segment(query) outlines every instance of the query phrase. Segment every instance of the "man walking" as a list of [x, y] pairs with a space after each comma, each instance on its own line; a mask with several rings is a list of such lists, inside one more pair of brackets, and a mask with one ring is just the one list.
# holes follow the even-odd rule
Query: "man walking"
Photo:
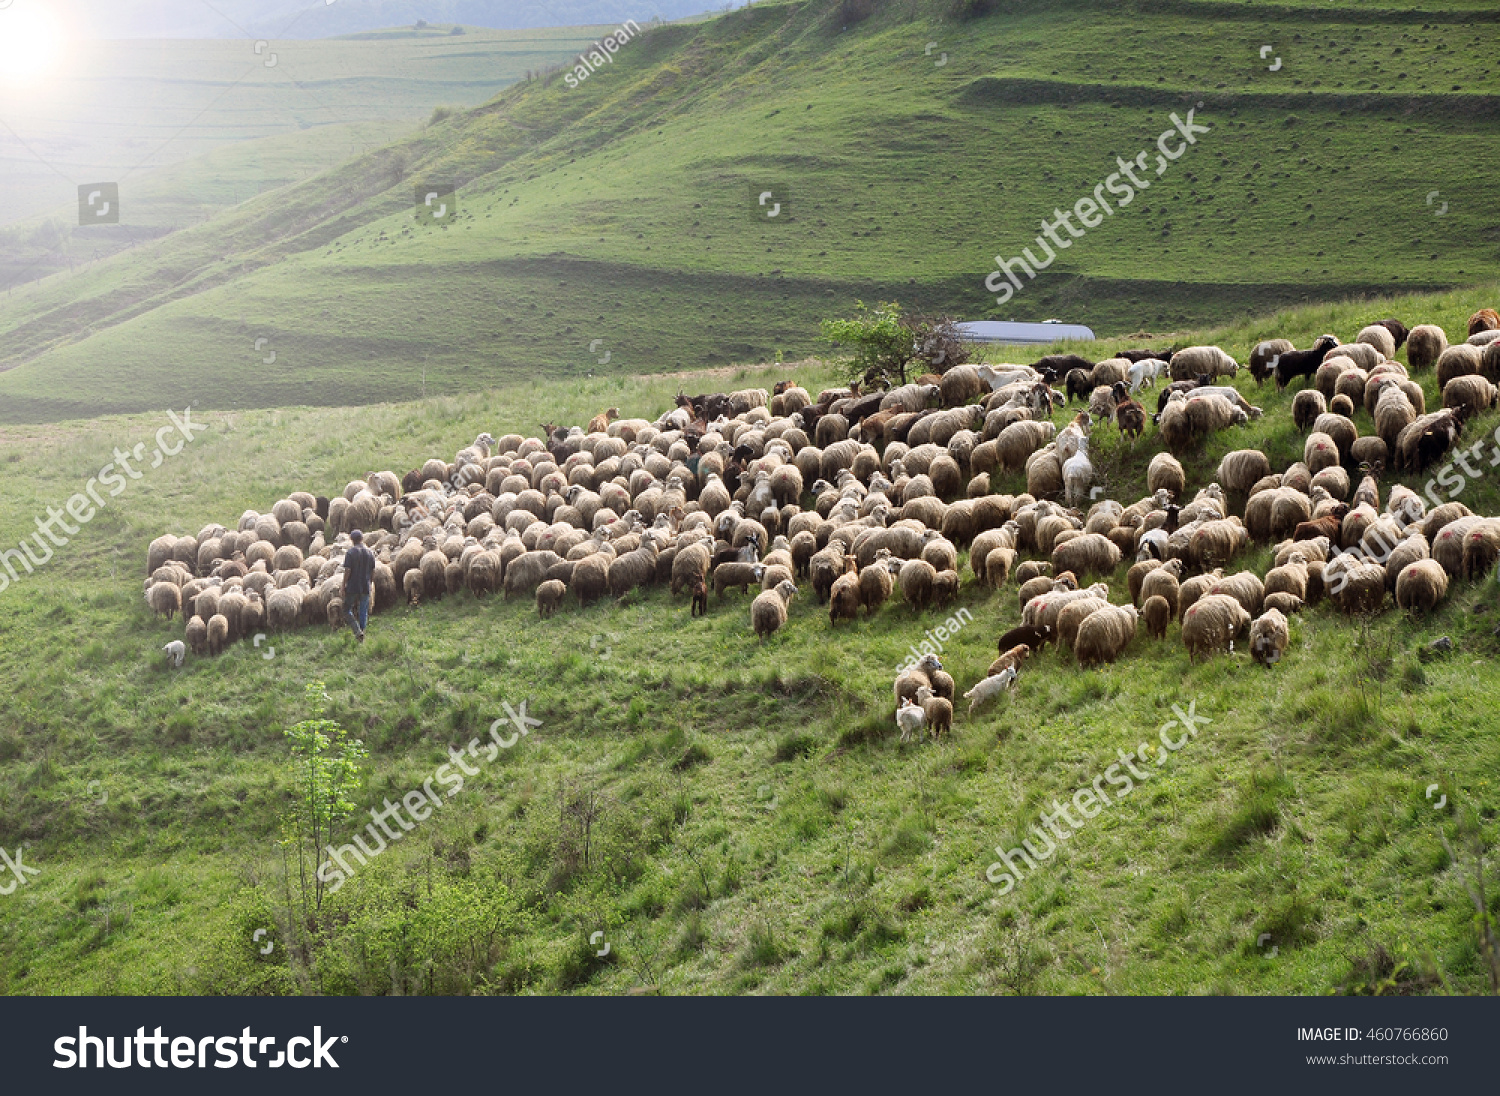
[[376, 560], [372, 551], [363, 545], [363, 531], [356, 529], [349, 534], [353, 545], [344, 555], [344, 578], [342, 592], [345, 617], [360, 643], [364, 640], [369, 611]]

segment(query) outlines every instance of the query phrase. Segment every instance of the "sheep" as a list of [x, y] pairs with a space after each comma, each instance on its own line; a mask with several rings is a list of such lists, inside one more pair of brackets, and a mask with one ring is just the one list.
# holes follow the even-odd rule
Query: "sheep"
[[1174, 352], [1169, 362], [1169, 375], [1172, 382], [1192, 379], [1204, 374], [1214, 377], [1235, 375], [1239, 364], [1228, 354], [1217, 346], [1193, 346]]
[[1425, 613], [1435, 608], [1446, 596], [1448, 585], [1448, 575], [1440, 564], [1430, 558], [1409, 563], [1400, 572], [1395, 583], [1395, 600], [1398, 607], [1412, 613]]
[[1186, 552], [1188, 562], [1192, 567], [1202, 569], [1225, 563], [1247, 548], [1249, 543], [1248, 532], [1239, 518], [1205, 520], [1190, 532]]
[[725, 590], [732, 587], [738, 588], [741, 594], [746, 593], [751, 585], [758, 585], [762, 582], [765, 570], [764, 565], [739, 562], [725, 562], [716, 567], [713, 572], [714, 588], [717, 599], [722, 600]]
[[1428, 324], [1422, 324], [1413, 328], [1408, 336], [1406, 345], [1408, 366], [1414, 371], [1431, 368], [1448, 348], [1448, 342], [1445, 331], [1439, 326]]
[[[901, 697], [895, 717], [900, 734], [900, 742], [909, 742], [914, 735], [919, 739], [926, 720], [926, 710], [911, 697]], [[923, 685], [922, 691], [930, 691]]]
[[562, 603], [567, 591], [566, 583], [556, 579], [551, 579], [540, 584], [536, 591], [536, 605], [539, 618], [544, 619], [550, 618]]
[[1250, 615], [1236, 598], [1222, 594], [1207, 594], [1193, 603], [1182, 616], [1182, 640], [1193, 662], [1199, 655], [1231, 650], [1235, 638], [1250, 622]]
[[1346, 614], [1371, 614], [1381, 610], [1386, 593], [1385, 570], [1381, 565], [1356, 559], [1350, 554], [1344, 554], [1331, 561], [1324, 572], [1331, 600]]
[[899, 561], [894, 560], [886, 549], [881, 549], [883, 557], [878, 553], [876, 561], [860, 570], [858, 576], [859, 599], [865, 609], [867, 617], [874, 615], [889, 598], [894, 589], [895, 573], [900, 567]]
[[1437, 382], [1440, 388], [1445, 388], [1449, 381], [1458, 376], [1481, 373], [1482, 353], [1480, 349], [1465, 343], [1451, 346], [1438, 357], [1436, 364], [1436, 372]]
[[1355, 342], [1367, 344], [1375, 347], [1385, 360], [1393, 359], [1397, 349], [1394, 335], [1387, 327], [1380, 324], [1363, 327], [1356, 336]]
[[148, 605], [155, 614], [170, 621], [177, 612], [182, 611], [181, 589], [171, 582], [158, 582], [146, 589], [145, 598]]
[[1016, 679], [1017, 675], [1015, 668], [1007, 668], [996, 674], [987, 676], [981, 680], [967, 692], [962, 695], [971, 701], [968, 714], [971, 718], [981, 708], [1010, 688]]
[[1144, 601], [1154, 597], [1161, 597], [1167, 604], [1173, 618], [1177, 615], [1182, 565], [1182, 561], [1173, 559], [1151, 570], [1144, 575], [1139, 591], [1139, 598]]
[[[994, 676], [1009, 670], [1018, 673], [1022, 672], [1022, 667], [1030, 657], [1034, 648], [1028, 643], [1019, 643], [1002, 651], [1001, 656], [990, 664], [990, 669], [986, 671], [987, 675]], [[1047, 633], [1052, 634], [1052, 627], [1048, 627]]]
[[1298, 377], [1311, 377], [1323, 363], [1326, 356], [1339, 344], [1336, 336], [1326, 334], [1319, 337], [1309, 350], [1291, 350], [1280, 352], [1273, 370], [1273, 377], [1278, 391], [1284, 389], [1290, 382]]
[[1280, 661], [1289, 643], [1289, 627], [1285, 615], [1277, 609], [1271, 608], [1251, 622], [1249, 638], [1252, 659], [1268, 668]]
[[419, 569], [411, 569], [406, 572], [402, 580], [404, 593], [409, 606], [417, 606], [423, 600], [425, 583], [423, 572]]
[[997, 640], [997, 651], [1001, 656], [1020, 646], [1026, 646], [1029, 653], [1041, 651], [1047, 643], [1055, 641], [1054, 629], [1049, 626], [1029, 626], [1023, 625], [1010, 629]]
[[1061, 572], [1068, 571], [1079, 577], [1112, 573], [1120, 563], [1122, 554], [1119, 548], [1104, 535], [1093, 533], [1085, 533], [1074, 537], [1056, 547], [1051, 554], [1051, 561], [1056, 571]]
[[229, 627], [227, 617], [217, 613], [209, 618], [207, 625], [207, 641], [209, 653], [213, 655], [218, 655], [227, 647], [229, 640]]
[[839, 620], [855, 620], [862, 605], [861, 588], [860, 580], [856, 570], [857, 562], [855, 557], [851, 555], [845, 559], [846, 571], [835, 580], [830, 591], [829, 608], [830, 626], [836, 626]]
[[1471, 580], [1480, 578], [1494, 567], [1500, 558], [1500, 518], [1484, 518], [1473, 523], [1463, 536], [1462, 576]]
[[1226, 490], [1241, 494], [1248, 494], [1250, 487], [1270, 473], [1270, 461], [1263, 452], [1251, 449], [1233, 450], [1224, 456], [1217, 468], [1215, 478]]
[[1258, 387], [1270, 376], [1280, 355], [1294, 350], [1294, 344], [1288, 340], [1279, 338], [1264, 340], [1258, 343], [1251, 350], [1248, 361], [1248, 368]]
[[1164, 638], [1174, 614], [1166, 599], [1160, 595], [1153, 595], [1146, 599], [1141, 609], [1141, 615], [1145, 622], [1148, 633], [1155, 639]]
[[921, 612], [927, 609], [933, 598], [933, 589], [938, 570], [925, 560], [909, 560], [901, 566], [899, 574], [899, 583], [904, 601], [912, 607], [914, 611]]
[[917, 700], [923, 710], [928, 731], [933, 740], [939, 739], [942, 734], [951, 732], [953, 709], [951, 700], [936, 696], [932, 689], [924, 686], [918, 689]]
[[1026, 466], [1028, 458], [1042, 446], [1053, 440], [1057, 430], [1052, 423], [1024, 420], [1007, 425], [995, 439], [998, 470], [1003, 473], [1017, 472]]
[[1293, 551], [1286, 564], [1273, 567], [1267, 572], [1263, 586], [1264, 597], [1268, 597], [1275, 593], [1287, 593], [1305, 601], [1307, 595], [1308, 577], [1308, 568], [1306, 559], [1302, 552]]
[[576, 562], [569, 588], [574, 592], [582, 606], [588, 606], [604, 596], [608, 590], [608, 570], [613, 558], [605, 553], [595, 552]]
[[484, 551], [473, 555], [464, 573], [465, 583], [471, 595], [477, 598], [493, 593], [501, 588], [502, 567], [500, 555], [492, 551]]
[[201, 617], [193, 616], [186, 621], [185, 640], [195, 656], [200, 656], [208, 653], [208, 635], [207, 624]]
[[1380, 392], [1372, 415], [1376, 433], [1384, 443], [1388, 451], [1394, 449], [1403, 430], [1417, 419], [1417, 411], [1403, 390], [1395, 385], [1389, 385]]
[[708, 615], [708, 590], [706, 581], [700, 577], [693, 581], [691, 589], [692, 603], [690, 614], [694, 618]]
[[1485, 308], [1477, 311], [1469, 317], [1467, 325], [1467, 334], [1471, 336], [1484, 331], [1500, 329], [1500, 313], [1491, 308]]
[[182, 640], [173, 640], [161, 648], [173, 663], [174, 668], [180, 668], [185, 658], [187, 648]]
[[760, 593], [751, 604], [751, 622], [753, 630], [761, 642], [781, 628], [786, 622], [789, 604], [797, 589], [792, 581], [783, 581], [774, 589]]
[[1035, 626], [1047, 625], [1056, 630], [1058, 626], [1058, 618], [1061, 611], [1070, 602], [1087, 597], [1096, 597], [1108, 600], [1108, 586], [1103, 583], [1097, 583], [1087, 588], [1079, 590], [1065, 590], [1040, 596], [1027, 603], [1022, 615], [1023, 623]]
[[1148, 492], [1153, 495], [1162, 490], [1168, 491], [1173, 498], [1179, 497], [1186, 488], [1186, 477], [1182, 466], [1170, 453], [1163, 452], [1155, 454], [1149, 463], [1147, 471], [1147, 482]]
[[1109, 606], [1107, 599], [1099, 597], [1087, 597], [1071, 601], [1063, 606], [1057, 617], [1056, 630], [1060, 643], [1071, 649], [1074, 645], [1078, 630], [1084, 620], [1094, 612]]
[[1497, 387], [1482, 375], [1472, 374], [1455, 377], [1442, 387], [1443, 408], [1464, 408], [1467, 415], [1472, 418], [1485, 410], [1493, 408], [1497, 401]]
[[1315, 474], [1322, 469], [1340, 463], [1338, 447], [1330, 435], [1316, 431], [1309, 434], [1305, 442], [1303, 462], [1307, 465], [1310, 471]]
[[1135, 636], [1138, 616], [1138, 610], [1132, 605], [1122, 606], [1107, 606], [1089, 615], [1082, 623], [1078, 632], [1075, 651], [1079, 664], [1086, 667], [1116, 661]]
[[1176, 612], [1178, 621], [1182, 620], [1185, 613], [1197, 600], [1206, 595], [1213, 585], [1222, 579], [1222, 569], [1216, 568], [1206, 574], [1195, 576], [1181, 582], [1179, 587]]
[[1088, 455], [1087, 438], [1082, 438], [1076, 452], [1064, 462], [1062, 472], [1067, 502], [1071, 506], [1081, 506], [1085, 500], [1085, 495], [1094, 478], [1094, 469]]
[[918, 662], [897, 674], [893, 687], [894, 698], [898, 706], [903, 699], [914, 699], [918, 688], [925, 686], [932, 687], [942, 696], [942, 692], [934, 679], [939, 675], [947, 677], [942, 671], [941, 662], [935, 654], [927, 654]]

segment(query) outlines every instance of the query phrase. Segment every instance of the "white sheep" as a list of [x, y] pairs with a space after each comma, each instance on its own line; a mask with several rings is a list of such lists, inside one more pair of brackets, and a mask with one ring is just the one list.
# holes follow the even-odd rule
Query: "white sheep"
[[172, 659], [175, 668], [180, 668], [183, 664], [186, 654], [186, 644], [180, 640], [173, 640], [160, 649]]
[[1144, 386], [1154, 387], [1156, 381], [1167, 367], [1168, 363], [1160, 359], [1148, 358], [1133, 363], [1127, 371], [1127, 378], [1131, 394], [1134, 395]]
[[925, 711], [921, 705], [916, 703], [909, 697], [903, 697], [895, 716], [897, 725], [901, 732], [900, 737], [901, 742], [909, 742], [914, 735], [920, 740], [921, 733], [926, 721]]
[[1078, 506], [1083, 503], [1094, 476], [1094, 469], [1088, 455], [1088, 439], [1085, 435], [1079, 439], [1077, 452], [1065, 461], [1063, 467], [1063, 474], [1067, 503], [1071, 506]]
[[985, 677], [962, 696], [970, 700], [969, 716], [973, 716], [977, 710], [1011, 687], [1018, 675], [1015, 666], [1006, 666], [998, 673]]

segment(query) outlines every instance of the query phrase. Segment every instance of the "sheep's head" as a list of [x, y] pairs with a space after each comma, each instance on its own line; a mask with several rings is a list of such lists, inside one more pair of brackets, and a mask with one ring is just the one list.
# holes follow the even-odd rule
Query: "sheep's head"
[[930, 673], [942, 669], [942, 664], [939, 658], [934, 654], [928, 654], [917, 664], [916, 668], [926, 673]]
[[783, 580], [774, 589], [784, 602], [789, 602], [797, 592], [797, 588], [794, 582], [790, 580]]

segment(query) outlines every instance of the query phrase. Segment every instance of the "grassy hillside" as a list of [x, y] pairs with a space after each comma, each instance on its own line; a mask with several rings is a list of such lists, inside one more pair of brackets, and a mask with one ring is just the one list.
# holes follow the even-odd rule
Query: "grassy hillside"
[[[823, 992], [1323, 993], [1338, 987], [1479, 992], [1486, 984], [1462, 877], [1438, 838], [1462, 811], [1494, 836], [1496, 585], [1459, 585], [1432, 619], [1410, 623], [1392, 610], [1360, 627], [1321, 607], [1295, 619], [1289, 657], [1268, 672], [1241, 653], [1190, 666], [1174, 628], [1164, 646], [1140, 637], [1118, 665], [1088, 673], [1049, 650], [996, 710], [957, 722], [946, 744], [901, 747], [890, 724], [890, 683], [900, 661], [944, 618], [895, 605], [834, 633], [809, 593], [795, 601], [787, 628], [763, 646], [749, 632], [747, 602], [732, 594], [697, 621], [661, 588], [539, 622], [531, 604], [457, 597], [375, 618], [367, 644], [315, 628], [166, 669], [158, 648], [182, 628], [151, 620], [138, 592], [147, 541], [164, 531], [191, 532], [302, 488], [328, 493], [375, 467], [405, 468], [489, 431], [528, 430], [544, 419], [577, 423], [607, 404], [649, 416], [667, 408], [681, 378], [612, 376], [528, 384], [399, 404], [199, 414], [210, 430], [124, 492], [42, 570], [0, 594], [0, 843], [41, 873], [0, 901], [0, 993], [556, 992]], [[405, 794], [522, 699], [542, 726], [479, 770], [443, 810], [360, 873], [311, 920], [288, 914], [278, 820], [293, 796], [283, 729], [308, 715], [301, 691], [313, 679], [325, 681], [334, 717], [372, 751], [359, 811]], [[10, 547], [111, 457], [166, 424], [159, 413], [1, 429], [0, 547]], [[1143, 787], [1085, 828], [1007, 896], [984, 878], [994, 852], [1173, 718], [1173, 704], [1212, 720]], [[1305, 345], [1324, 329], [1346, 335], [1388, 313], [1441, 323], [1456, 338], [1468, 313], [1500, 292], [1493, 284], [1453, 295], [1309, 307], [1179, 338], [1219, 342], [1242, 360], [1253, 340], [1276, 333]], [[974, 616], [943, 656], [963, 689], [985, 672], [998, 633], [1018, 622], [1014, 585], [996, 593], [965, 584], [959, 600]], [[1267, 414], [1186, 461], [1195, 489], [1229, 448], [1263, 446], [1279, 468], [1301, 452], [1289, 400], [1236, 382]], [[1154, 428], [1132, 452], [1102, 427], [1094, 446], [1113, 498], [1138, 498]], [[804, 362], [687, 379], [691, 387], [767, 383], [790, 372], [812, 388], [833, 377], [828, 366]], [[317, 928], [317, 977], [307, 980], [286, 963], [286, 945]], [[1500, 513], [1493, 477], [1468, 485], [1462, 501], [1480, 512]], [[1424, 662], [1418, 648], [1445, 633], [1457, 644], [1451, 656]], [[1472, 423], [1465, 440], [1488, 438], [1500, 414]]]
[[[1494, 151], [1497, 79], [1483, 33], [1494, 14], [1474, 7], [1253, 6], [1159, 0], [1126, 10], [1060, 3], [1042, 12], [1005, 5], [963, 21], [949, 2], [869, 6], [869, 17], [846, 21], [865, 6], [812, 0], [756, 6], [699, 24], [651, 29], [575, 88], [558, 79], [512, 88], [481, 107], [105, 264], [43, 281], [0, 302], [0, 416], [18, 422], [138, 409], [189, 399], [219, 408], [361, 403], [477, 389], [531, 375], [572, 376], [606, 370], [654, 372], [812, 352], [819, 319], [864, 298], [982, 317], [1079, 320], [1106, 334], [1187, 327], [1298, 302], [1470, 284], [1491, 269], [1500, 243], [1482, 168]], [[998, 254], [1019, 255], [1054, 208], [1073, 205], [1190, 108], [1210, 132], [999, 310], [982, 285]], [[459, 219], [444, 231], [413, 222], [413, 190], [432, 181], [458, 184]], [[784, 221], [759, 218], [758, 194], [786, 195]], [[272, 368], [244, 350], [262, 336], [278, 349]], [[1267, 43], [1283, 63], [1274, 73], [1259, 51]]]

